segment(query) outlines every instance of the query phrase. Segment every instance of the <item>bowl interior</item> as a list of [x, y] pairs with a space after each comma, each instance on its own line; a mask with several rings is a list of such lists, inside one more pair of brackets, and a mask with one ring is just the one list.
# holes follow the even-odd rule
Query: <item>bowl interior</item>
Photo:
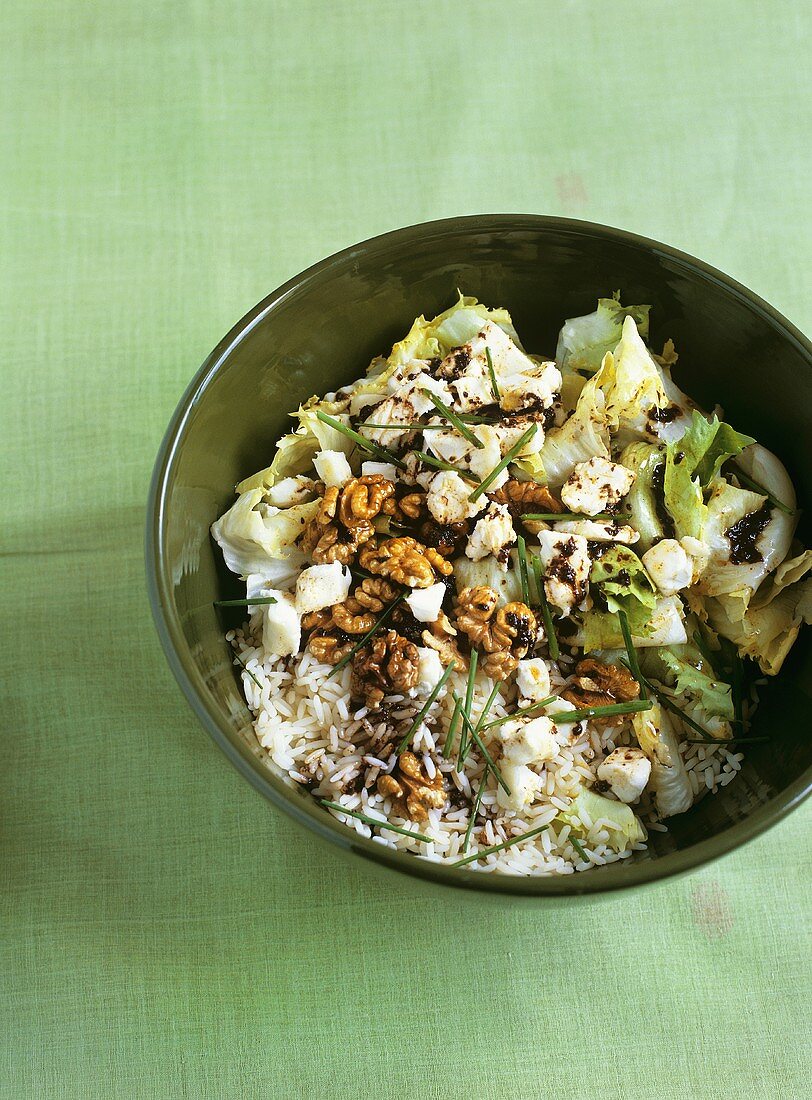
[[730, 848], [768, 824], [803, 795], [812, 763], [812, 744], [805, 723], [812, 681], [809, 640], [802, 636], [777, 682], [764, 689], [753, 735], [769, 735], [770, 743], [749, 746], [742, 772], [730, 786], [669, 823], [669, 832], [650, 837], [657, 855], [564, 879], [518, 879], [451, 872], [359, 839], [341, 828], [303, 792], [292, 790], [268, 770], [253, 737], [250, 720], [222, 633], [240, 617], [223, 622], [211, 605], [214, 599], [241, 593], [208, 536], [209, 525], [232, 502], [234, 484], [271, 461], [276, 440], [290, 427], [288, 413], [309, 396], [331, 390], [361, 375], [372, 356], [388, 350], [420, 312], [430, 316], [452, 304], [458, 288], [491, 305], [506, 306], [528, 351], [552, 355], [562, 319], [591, 311], [597, 298], [620, 288], [624, 301], [652, 303], [651, 343], [656, 347], [671, 336], [680, 356], [675, 375], [680, 385], [709, 409], [719, 402], [731, 422], [777, 452], [789, 467], [802, 507], [808, 510], [812, 486], [808, 441], [812, 432], [812, 377], [808, 344], [760, 300], [704, 265], [656, 244], [602, 227], [524, 215], [453, 220], [391, 233], [321, 263], [282, 288], [248, 315], [212, 354], [180, 404], [156, 467], [147, 544], [156, 618], [173, 668], [202, 719], [239, 768], [273, 801], [338, 844], [421, 876], [479, 888], [535, 894], [589, 892], [637, 883], [682, 870]]

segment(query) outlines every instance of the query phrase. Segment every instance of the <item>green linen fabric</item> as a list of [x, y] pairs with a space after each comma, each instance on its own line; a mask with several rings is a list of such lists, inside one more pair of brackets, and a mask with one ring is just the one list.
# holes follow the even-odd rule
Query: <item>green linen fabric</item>
[[802, 328], [810, 329], [810, 16], [804, 4], [746, 0], [574, 2], [214, 0], [4, 0], [0, 36], [0, 228], [3, 722], [0, 815], [0, 1097], [559, 1098], [805, 1097], [810, 1076], [809, 806], [725, 860], [662, 887], [597, 902], [537, 909], [416, 893], [413, 885], [340, 860], [254, 794], [202, 732], [171, 678], [152, 626], [143, 582], [142, 529], [150, 468], [170, 413], [197, 366], [235, 319], [283, 280], [338, 248], [399, 225], [466, 212], [527, 211], [582, 217], [650, 234], [702, 257], [750, 285]]

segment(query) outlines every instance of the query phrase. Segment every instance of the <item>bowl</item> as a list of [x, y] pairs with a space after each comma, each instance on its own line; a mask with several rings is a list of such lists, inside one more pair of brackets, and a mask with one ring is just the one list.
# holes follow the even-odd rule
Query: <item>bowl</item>
[[698, 260], [652, 240], [601, 225], [536, 215], [485, 215], [432, 222], [394, 231], [341, 251], [290, 280], [250, 311], [211, 353], [180, 400], [158, 454], [149, 498], [146, 544], [149, 595], [158, 632], [172, 670], [199, 719], [233, 764], [268, 800], [323, 839], [370, 862], [432, 883], [478, 891], [540, 898], [599, 893], [653, 882], [691, 869], [732, 850], [779, 820], [808, 794], [812, 777], [812, 745], [807, 720], [812, 682], [809, 639], [802, 635], [777, 681], [764, 689], [752, 734], [770, 736], [770, 742], [749, 746], [740, 775], [727, 787], [669, 823], [669, 833], [652, 833], [650, 854], [569, 876], [524, 878], [453, 869], [386, 848], [345, 828], [303, 790], [293, 788], [268, 769], [256, 740], [213, 600], [241, 594], [209, 537], [209, 525], [232, 503], [234, 484], [269, 463], [277, 438], [289, 429], [288, 413], [313, 394], [333, 390], [359, 376], [370, 360], [404, 334], [416, 315], [437, 313], [453, 302], [458, 287], [488, 304], [508, 307], [528, 349], [552, 353], [562, 319], [592, 311], [597, 298], [620, 288], [624, 301], [652, 303], [652, 346], [673, 337], [680, 356], [679, 384], [708, 408], [723, 403], [728, 420], [778, 453], [790, 469], [802, 508], [812, 500], [812, 346], [786, 319], [744, 286]]

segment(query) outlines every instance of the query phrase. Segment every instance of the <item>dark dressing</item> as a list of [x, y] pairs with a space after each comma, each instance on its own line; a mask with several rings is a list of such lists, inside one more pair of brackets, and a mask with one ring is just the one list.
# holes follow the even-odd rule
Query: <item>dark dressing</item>
[[652, 469], [651, 480], [656, 514], [665, 536], [674, 539], [676, 532], [673, 521], [665, 505], [664, 490], [665, 460], [663, 460]]
[[758, 538], [770, 521], [772, 512], [772, 506], [766, 502], [759, 510], [747, 514], [729, 528], [726, 533], [731, 548], [730, 561], [735, 564], [751, 564], [763, 561], [763, 557], [756, 544]]

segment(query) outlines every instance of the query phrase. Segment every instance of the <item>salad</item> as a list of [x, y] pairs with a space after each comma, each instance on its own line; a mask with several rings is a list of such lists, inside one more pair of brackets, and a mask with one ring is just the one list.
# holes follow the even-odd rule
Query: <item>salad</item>
[[357, 833], [419, 856], [488, 873], [568, 874], [646, 851], [648, 832], [728, 784], [740, 769], [760, 680], [778, 673], [812, 607], [812, 553], [794, 542], [798, 516], [792, 481], [778, 457], [713, 411], [702, 410], [677, 385], [678, 355], [670, 339], [658, 354], [649, 345], [649, 306], [623, 306], [616, 293], [587, 315], [564, 321], [553, 358], [525, 352], [508, 312], [463, 296], [432, 321], [419, 316], [403, 339], [352, 384], [306, 401], [293, 415], [297, 427], [269, 448], [269, 465], [236, 486], [237, 501], [211, 528], [228, 567], [245, 581], [246, 622], [227, 633], [260, 744], [271, 766]]

